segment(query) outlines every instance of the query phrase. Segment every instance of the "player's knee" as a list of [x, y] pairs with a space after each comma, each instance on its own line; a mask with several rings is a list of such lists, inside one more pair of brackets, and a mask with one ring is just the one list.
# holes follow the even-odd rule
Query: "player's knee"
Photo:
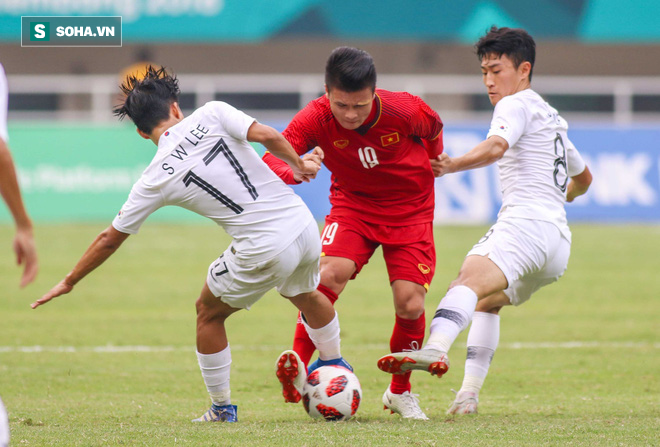
[[459, 276], [453, 281], [449, 284], [448, 290], [458, 286], [463, 286], [468, 288], [474, 292], [480, 300], [486, 296], [491, 293], [492, 288], [490, 284], [484, 282], [483, 278], [475, 277], [474, 275], [464, 274], [459, 273]]
[[410, 295], [406, 297], [398, 297], [395, 301], [395, 309], [396, 315], [402, 318], [414, 320], [419, 318], [424, 312], [424, 296]]
[[346, 284], [350, 278], [350, 275], [348, 275], [331, 268], [321, 271], [321, 278], [320, 282], [334, 293], [338, 295], [344, 288]]
[[397, 308], [396, 315], [401, 318], [409, 320], [416, 320], [422, 316], [424, 312], [424, 308], [412, 307], [405, 307], [401, 308]]
[[196, 302], [197, 323], [199, 324], [212, 323], [210, 322], [222, 323], [228, 316], [222, 309], [217, 306], [212, 306], [200, 297]]
[[465, 281], [459, 275], [459, 277], [452, 281], [449, 286], [448, 289], [448, 290], [458, 286], [466, 286]]

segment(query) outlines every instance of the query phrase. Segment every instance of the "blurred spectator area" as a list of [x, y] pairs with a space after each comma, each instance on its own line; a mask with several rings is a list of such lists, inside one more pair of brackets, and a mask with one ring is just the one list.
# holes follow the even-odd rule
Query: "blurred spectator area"
[[[323, 73], [325, 60], [331, 50], [345, 42], [327, 42], [276, 41], [254, 45], [160, 45], [113, 48], [24, 48], [2, 45], [0, 51], [9, 79], [10, 96], [9, 101], [10, 119], [81, 121], [88, 120], [99, 122], [112, 120], [111, 110], [118, 100], [118, 86], [122, 69], [134, 63], [136, 54], [148, 53], [154, 63], [173, 69], [180, 77], [182, 109], [191, 110], [210, 100], [224, 100], [263, 119], [287, 120], [308, 101], [323, 93]], [[660, 119], [660, 46], [643, 46], [589, 45], [572, 43], [540, 42], [532, 85], [567, 117], [589, 120], [605, 120], [623, 124]], [[394, 90], [405, 90], [421, 96], [444, 117], [455, 119], [479, 119], [488, 116], [492, 110], [482, 84], [479, 63], [470, 46], [426, 43], [391, 43], [350, 42], [374, 55], [379, 73], [378, 87]]]
[[[112, 119], [110, 111], [117, 100], [120, 72], [146, 61], [166, 66], [180, 75], [182, 91], [181, 106], [187, 111], [210, 100], [224, 100], [263, 119], [278, 118], [286, 120], [305, 103], [323, 92], [323, 69], [330, 50], [341, 45], [357, 46], [370, 52], [376, 61], [380, 87], [419, 94], [446, 119], [472, 119], [490, 115], [491, 108], [481, 83], [481, 73], [471, 45], [492, 25], [527, 28], [537, 41], [537, 56], [532, 85], [566, 116], [628, 124], [660, 118], [660, 26], [660, 1], [644, 0], [537, 0], [529, 3], [516, 0], [479, 0], [407, 2], [396, 0], [278, 0], [207, 0], [176, 2], [153, 0], [64, 2], [57, 0], [0, 2], [0, 58], [10, 79], [10, 119], [47, 119], [104, 122]], [[122, 15], [122, 48], [64, 48], [20, 47], [20, 17], [30, 15]]]

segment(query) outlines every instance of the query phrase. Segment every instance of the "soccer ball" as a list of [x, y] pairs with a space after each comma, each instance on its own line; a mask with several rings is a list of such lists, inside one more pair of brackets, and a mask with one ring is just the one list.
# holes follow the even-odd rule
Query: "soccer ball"
[[352, 371], [340, 366], [323, 366], [311, 372], [303, 388], [302, 398], [305, 409], [312, 418], [324, 419], [328, 421], [341, 421], [350, 419], [357, 411], [361, 401], [362, 391], [358, 378]]

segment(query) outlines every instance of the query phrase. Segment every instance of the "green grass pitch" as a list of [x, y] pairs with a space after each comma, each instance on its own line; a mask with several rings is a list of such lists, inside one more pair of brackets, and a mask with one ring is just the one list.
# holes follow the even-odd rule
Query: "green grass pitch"
[[[254, 446], [265, 445], [316, 446], [448, 446], [543, 445], [604, 446], [657, 445], [660, 434], [660, 303], [660, 226], [573, 225], [573, 252], [568, 271], [559, 282], [541, 290], [525, 306], [503, 309], [501, 341], [480, 399], [479, 416], [450, 418], [444, 414], [462, 380], [466, 333], [462, 334], [450, 353], [452, 368], [442, 380], [419, 372], [413, 373], [413, 388], [431, 422], [407, 422], [382, 410], [381, 398], [390, 377], [376, 369], [376, 360], [387, 351], [393, 323], [392, 299], [380, 250], [336, 303], [342, 328], [343, 352], [359, 376], [365, 394], [356, 418], [348, 422], [328, 423], [311, 420], [300, 405], [284, 404], [274, 372], [274, 363], [281, 350], [290, 347], [296, 315], [295, 308], [272, 291], [249, 311], [240, 312], [229, 319], [228, 328], [233, 355], [231, 396], [240, 409], [238, 424], [193, 424], [189, 421], [206, 411], [209, 402], [196, 361], [194, 345], [195, 302], [209, 264], [230, 241], [215, 225], [170, 225], [147, 223], [139, 235], [130, 237], [118, 253], [76, 287], [74, 292], [33, 311], [28, 305], [62, 278], [105, 225], [41, 225], [36, 230], [42, 272], [35, 283], [19, 291], [19, 273], [11, 254], [12, 228], [0, 225], [0, 393], [9, 413], [13, 446]], [[484, 233], [485, 227], [440, 227], [435, 230], [438, 259], [436, 277], [427, 298], [427, 323], [470, 246]]]

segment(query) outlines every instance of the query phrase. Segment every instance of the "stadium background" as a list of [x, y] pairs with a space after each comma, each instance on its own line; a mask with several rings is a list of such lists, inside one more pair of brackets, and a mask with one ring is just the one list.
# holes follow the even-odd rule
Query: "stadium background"
[[[324, 62], [333, 47], [352, 44], [370, 52], [376, 60], [381, 87], [418, 93], [439, 112], [445, 123], [445, 143], [449, 153], [463, 153], [484, 137], [492, 109], [483, 90], [472, 44], [490, 25], [524, 27], [537, 39], [538, 51], [533, 87], [550, 100], [571, 123], [570, 136], [586, 158], [596, 178], [590, 194], [568, 207], [572, 221], [607, 222], [660, 222], [660, 46], [660, 3], [632, 0], [623, 8], [614, 0], [551, 1], [475, 0], [456, 2], [419, 0], [414, 2], [376, 1], [283, 0], [274, 5], [266, 0], [81, 1], [29, 0], [25, 1], [0, 1], [0, 58], [9, 77], [9, 115], [10, 145], [15, 158], [28, 210], [37, 222], [109, 221], [122, 204], [132, 184], [154, 153], [150, 142], [136, 138], [131, 123], [116, 123], [111, 114], [121, 72], [133, 64], [147, 61], [171, 67], [181, 78], [183, 108], [187, 112], [211, 99], [222, 99], [248, 112], [261, 121], [282, 129], [295, 111], [322, 91]], [[121, 15], [123, 19], [123, 46], [119, 48], [26, 48], [19, 45], [21, 15]], [[438, 179], [436, 223], [486, 223], [493, 220], [500, 205], [495, 171], [493, 167]], [[328, 171], [316, 181], [296, 188], [320, 221], [328, 209]], [[196, 217], [181, 210], [160, 210], [151, 220], [195, 221]], [[0, 222], [10, 221], [6, 208], [0, 209]]]
[[[0, 0], [0, 57], [10, 81], [10, 145], [17, 163], [28, 209], [35, 220], [41, 270], [35, 283], [19, 290], [19, 273], [10, 249], [14, 231], [4, 206], [0, 205], [0, 326], [0, 393], [8, 412], [13, 445], [84, 446], [146, 445], [239, 446], [545, 445], [602, 446], [657, 445], [660, 367], [657, 292], [660, 287], [658, 176], [660, 109], [660, 30], [655, 23], [660, 15], [655, 1], [446, 1], [442, 0], [392, 1], [106, 0]], [[444, 117], [448, 150], [462, 152], [485, 135], [491, 113], [471, 44], [492, 23], [526, 27], [536, 38], [539, 50], [533, 85], [571, 121], [571, 136], [588, 158], [596, 179], [588, 195], [569, 205], [574, 236], [569, 272], [555, 285], [541, 289], [529, 303], [503, 315], [500, 344], [483, 392], [478, 418], [447, 418], [444, 413], [462, 382], [466, 332], [459, 337], [452, 353], [452, 372], [441, 380], [419, 373], [413, 388], [432, 424], [409, 423], [383, 411], [381, 396], [390, 378], [373, 367], [376, 359], [386, 352], [392, 323], [391, 293], [382, 256], [376, 255], [336, 302], [342, 325], [342, 351], [355, 367], [366, 395], [354, 424], [316, 424], [299, 408], [284, 405], [272, 369], [277, 354], [289, 348], [295, 315], [274, 291], [251, 310], [231, 316], [232, 388], [241, 423], [223, 427], [189, 424], [205, 407], [206, 394], [194, 353], [194, 303], [205, 269], [230, 240], [211, 223], [188, 225], [188, 214], [158, 214], [110, 260], [76, 287], [75, 294], [33, 312], [27, 305], [57, 282], [117, 212], [133, 182], [154, 154], [154, 144], [137, 138], [131, 123], [117, 123], [110, 113], [122, 69], [143, 58], [174, 68], [181, 77], [186, 111], [212, 98], [224, 99], [281, 128], [306, 99], [321, 92], [323, 65], [332, 47], [356, 44], [375, 55], [381, 87], [406, 89], [421, 94]], [[438, 222], [459, 222], [435, 229], [439, 265], [426, 302], [427, 323], [470, 246], [486, 231], [487, 225], [464, 225], [493, 219], [497, 206], [492, 168], [438, 179]], [[21, 14], [39, 15], [120, 14], [125, 18], [123, 48], [22, 48], [18, 39]], [[328, 191], [327, 178], [296, 188], [321, 216]]]

